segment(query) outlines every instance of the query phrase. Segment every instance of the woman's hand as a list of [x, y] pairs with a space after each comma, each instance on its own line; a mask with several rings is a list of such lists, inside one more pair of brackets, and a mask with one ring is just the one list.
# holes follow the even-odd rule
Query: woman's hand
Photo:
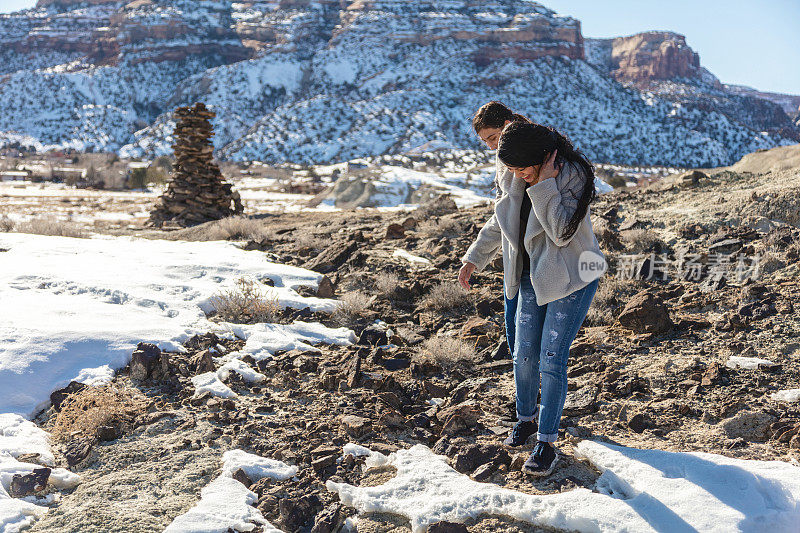
[[462, 266], [459, 272], [458, 279], [459, 283], [464, 289], [469, 290], [470, 288], [469, 281], [471, 276], [474, 272], [476, 268], [475, 264], [468, 262]]
[[538, 178], [535, 183], [541, 182], [547, 179], [553, 178], [557, 176], [560, 170], [556, 164], [557, 149], [552, 152], [552, 153], [548, 158], [542, 165], [540, 169]]

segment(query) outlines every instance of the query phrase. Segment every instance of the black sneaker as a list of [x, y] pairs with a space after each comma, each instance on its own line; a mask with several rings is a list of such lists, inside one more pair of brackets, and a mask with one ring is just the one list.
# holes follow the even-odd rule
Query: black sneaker
[[554, 447], [549, 443], [538, 441], [535, 446], [531, 455], [522, 467], [523, 471], [533, 476], [538, 477], [546, 476], [552, 473], [558, 460], [559, 456]]
[[504, 441], [504, 444], [508, 446], [522, 446], [526, 444], [530, 436], [531, 436], [537, 433], [537, 424], [533, 421], [519, 421], [514, 425], [510, 434]]

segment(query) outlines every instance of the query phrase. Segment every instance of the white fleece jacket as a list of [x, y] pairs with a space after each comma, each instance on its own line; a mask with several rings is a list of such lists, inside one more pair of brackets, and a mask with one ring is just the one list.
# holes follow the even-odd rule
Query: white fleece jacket
[[[606, 271], [606, 262], [592, 227], [589, 208], [574, 234], [567, 240], [560, 238], [576, 209], [582, 190], [584, 174], [579, 166], [565, 162], [558, 175], [527, 188], [524, 180], [517, 178], [496, 159], [498, 184], [501, 193], [495, 204], [495, 211], [462, 258], [462, 263], [472, 262], [478, 271], [482, 270], [494, 256], [498, 249], [502, 247], [504, 276], [504, 290], [507, 298], [512, 298], [518, 293], [523, 259], [519, 253], [520, 210], [523, 196], [527, 191], [532, 203], [532, 209], [525, 232], [524, 245], [531, 258], [531, 280], [539, 306], [564, 297], [587, 285]], [[603, 264], [603, 269], [594, 271], [580, 270], [579, 262], [588, 256]], [[593, 253], [581, 255], [587, 251]]]

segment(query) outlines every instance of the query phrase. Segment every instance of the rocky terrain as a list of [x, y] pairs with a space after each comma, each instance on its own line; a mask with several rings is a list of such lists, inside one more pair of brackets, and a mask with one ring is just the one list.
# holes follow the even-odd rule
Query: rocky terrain
[[217, 113], [215, 147], [220, 158], [243, 161], [322, 163], [372, 155], [405, 153], [427, 143], [460, 148], [479, 148], [479, 141], [464, 125], [481, 103], [499, 98], [536, 120], [563, 128], [594, 161], [641, 165], [714, 166], [732, 163], [747, 153], [797, 141], [797, 120], [769, 95], [730, 89], [702, 67], [682, 36], [667, 32], [649, 32], [611, 40], [585, 39], [578, 20], [560, 15], [537, 2], [426, 2], [413, 4], [381, 1], [191, 2], [184, 0], [122, 2], [113, 0], [41, 2], [33, 9], [0, 16], [0, 145], [118, 151], [122, 156], [152, 157], [170, 151], [173, 108], [202, 101]]
[[[355, 509], [342, 505], [326, 481], [372, 487], [393, 478], [394, 467], [363, 468], [364, 457], [341, 456], [343, 445], [351, 441], [385, 453], [421, 443], [448, 457], [453, 468], [478, 480], [532, 494], [552, 494], [593, 486], [600, 473], [573, 455], [574, 446], [584, 438], [669, 451], [704, 451], [740, 458], [797, 462], [800, 457], [800, 404], [777, 392], [800, 388], [800, 356], [797, 283], [800, 273], [800, 169], [798, 146], [752, 154], [732, 167], [685, 172], [640, 189], [603, 194], [592, 208], [593, 225], [610, 266], [570, 353], [569, 392], [559, 434], [565, 459], [550, 478], [535, 481], [519, 471], [527, 453], [500, 446], [515, 413], [511, 362], [503, 344], [502, 270], [497, 263], [476, 276], [470, 293], [454, 288], [459, 259], [491, 212], [489, 206], [458, 210], [448, 198], [438, 198], [409, 213], [365, 209], [327, 213], [268, 214], [242, 223], [229, 237], [275, 261], [309, 268], [327, 276], [316, 294], [343, 300], [346, 311], [332, 314], [287, 308], [274, 319], [284, 324], [299, 317], [354, 329], [358, 340], [350, 346], [318, 345], [318, 351], [287, 350], [265, 360], [243, 360], [268, 378], [253, 384], [233, 371], [225, 382], [238, 396], [225, 399], [196, 393], [191, 377], [218, 368], [213, 356], [240, 349], [242, 341], [201, 334], [185, 342], [186, 353], [166, 352], [141, 344], [130, 366], [113, 378], [116, 386], [137, 396], [129, 413], [92, 434], [77, 432], [58, 447], [58, 461], [81, 475], [82, 483], [62, 496], [30, 531], [159, 531], [196, 502], [198, 492], [217, 474], [220, 454], [234, 447], [300, 467], [292, 479], [251, 481], [244, 472], [233, 475], [259, 496], [254, 504], [281, 531], [337, 531]], [[465, 525], [433, 525], [429, 531], [543, 531], [507, 517], [485, 515]], [[355, 527], [361, 532], [409, 532], [409, 520], [396, 515], [362, 512]], [[139, 236], [187, 240], [218, 238], [220, 221], [172, 232], [136, 229]], [[761, 256], [758, 272], [742, 279], [713, 267], [717, 253], [730, 258]], [[701, 268], [697, 279], [670, 269], [662, 276], [657, 257], [695, 254]], [[36, 421], [49, 429], [63, 394]], [[624, 279], [624, 257], [635, 256], [634, 269], [642, 279]]]

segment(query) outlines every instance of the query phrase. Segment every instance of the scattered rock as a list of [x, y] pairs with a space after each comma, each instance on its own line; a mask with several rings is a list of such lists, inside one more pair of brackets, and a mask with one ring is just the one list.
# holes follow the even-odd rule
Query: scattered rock
[[340, 418], [340, 423], [347, 433], [355, 437], [360, 437], [371, 431], [371, 422], [369, 419], [354, 415], [345, 415]]
[[475, 317], [471, 317], [464, 325], [461, 330], [461, 334], [464, 336], [476, 336], [488, 334], [496, 328], [495, 324], [485, 318]]
[[279, 499], [279, 514], [280, 512], [279, 524], [283, 527], [292, 532], [297, 532], [308, 522], [312, 519], [317, 512], [322, 509], [322, 503], [318, 496], [314, 494], [308, 494], [295, 498], [289, 497]]
[[619, 321], [621, 325], [638, 333], [660, 333], [668, 331], [672, 328], [673, 323], [669, 316], [668, 310], [659, 296], [658, 296], [646, 290], [638, 293], [632, 297], [619, 316]]
[[588, 384], [576, 390], [567, 392], [566, 400], [564, 405], [563, 412], [564, 416], [580, 416], [591, 413], [597, 410], [596, 400], [598, 392], [597, 386], [593, 384]]
[[88, 439], [74, 439], [65, 446], [63, 453], [67, 461], [69, 467], [73, 467], [79, 464], [88, 457], [91, 452], [94, 443]]
[[331, 280], [327, 275], [323, 275], [323, 276], [319, 282], [318, 287], [316, 292], [316, 296], [320, 298], [333, 298], [335, 295], [335, 288]]
[[8, 492], [11, 497], [18, 498], [28, 496], [41, 491], [45, 489], [51, 472], [50, 468], [44, 467], [34, 469], [33, 472], [24, 475], [16, 474], [12, 477]]
[[161, 351], [155, 344], [140, 342], [135, 350], [132, 354], [130, 365], [130, 378], [137, 381], [143, 381], [147, 379], [157, 364], [161, 355]]
[[361, 332], [358, 343], [362, 345], [384, 345], [388, 344], [388, 339], [387, 330], [379, 326], [370, 325]]
[[442, 422], [442, 435], [451, 435], [472, 427], [476, 425], [481, 414], [480, 408], [473, 402], [465, 402], [460, 404], [449, 407], [437, 413], [436, 418]]
[[637, 433], [642, 433], [648, 426], [647, 420], [644, 414], [640, 413], [636, 413], [628, 420], [627, 424], [629, 428], [633, 431]]
[[341, 529], [347, 517], [344, 506], [338, 502], [334, 502], [317, 514], [313, 528], [311, 529], [311, 533], [338, 533]]
[[406, 229], [402, 224], [393, 223], [388, 225], [385, 236], [386, 239], [401, 239], [405, 237], [405, 233]]
[[327, 274], [336, 270], [344, 264], [356, 250], [359, 246], [357, 242], [337, 242], [328, 247], [320, 254], [303, 265], [306, 268], [323, 274]]
[[192, 359], [191, 364], [195, 374], [196, 375], [215, 371], [216, 369], [210, 350], [206, 349], [197, 353]]
[[428, 527], [427, 533], [467, 533], [468, 531], [467, 527], [463, 524], [443, 521], [432, 524]]
[[239, 468], [233, 473], [232, 478], [238, 481], [244, 485], [244, 486], [249, 487], [253, 484], [252, 480], [250, 478], [243, 469]]
[[50, 400], [55, 410], [60, 411], [63, 403], [68, 397], [70, 395], [82, 391], [88, 387], [86, 384], [74, 381], [71, 381], [66, 387], [54, 391], [50, 396]]
[[460, 449], [453, 458], [453, 468], [458, 471], [465, 474], [471, 473], [483, 465], [491, 463], [496, 467], [502, 464], [507, 466], [511, 464], [511, 458], [508, 453], [502, 446], [493, 444], [487, 445], [471, 444]]
[[775, 417], [765, 412], [748, 410], [744, 410], [739, 412], [733, 417], [723, 421], [720, 425], [725, 434], [732, 439], [740, 438], [750, 442], [761, 442], [766, 440], [768, 431], [771, 424], [775, 421]]

